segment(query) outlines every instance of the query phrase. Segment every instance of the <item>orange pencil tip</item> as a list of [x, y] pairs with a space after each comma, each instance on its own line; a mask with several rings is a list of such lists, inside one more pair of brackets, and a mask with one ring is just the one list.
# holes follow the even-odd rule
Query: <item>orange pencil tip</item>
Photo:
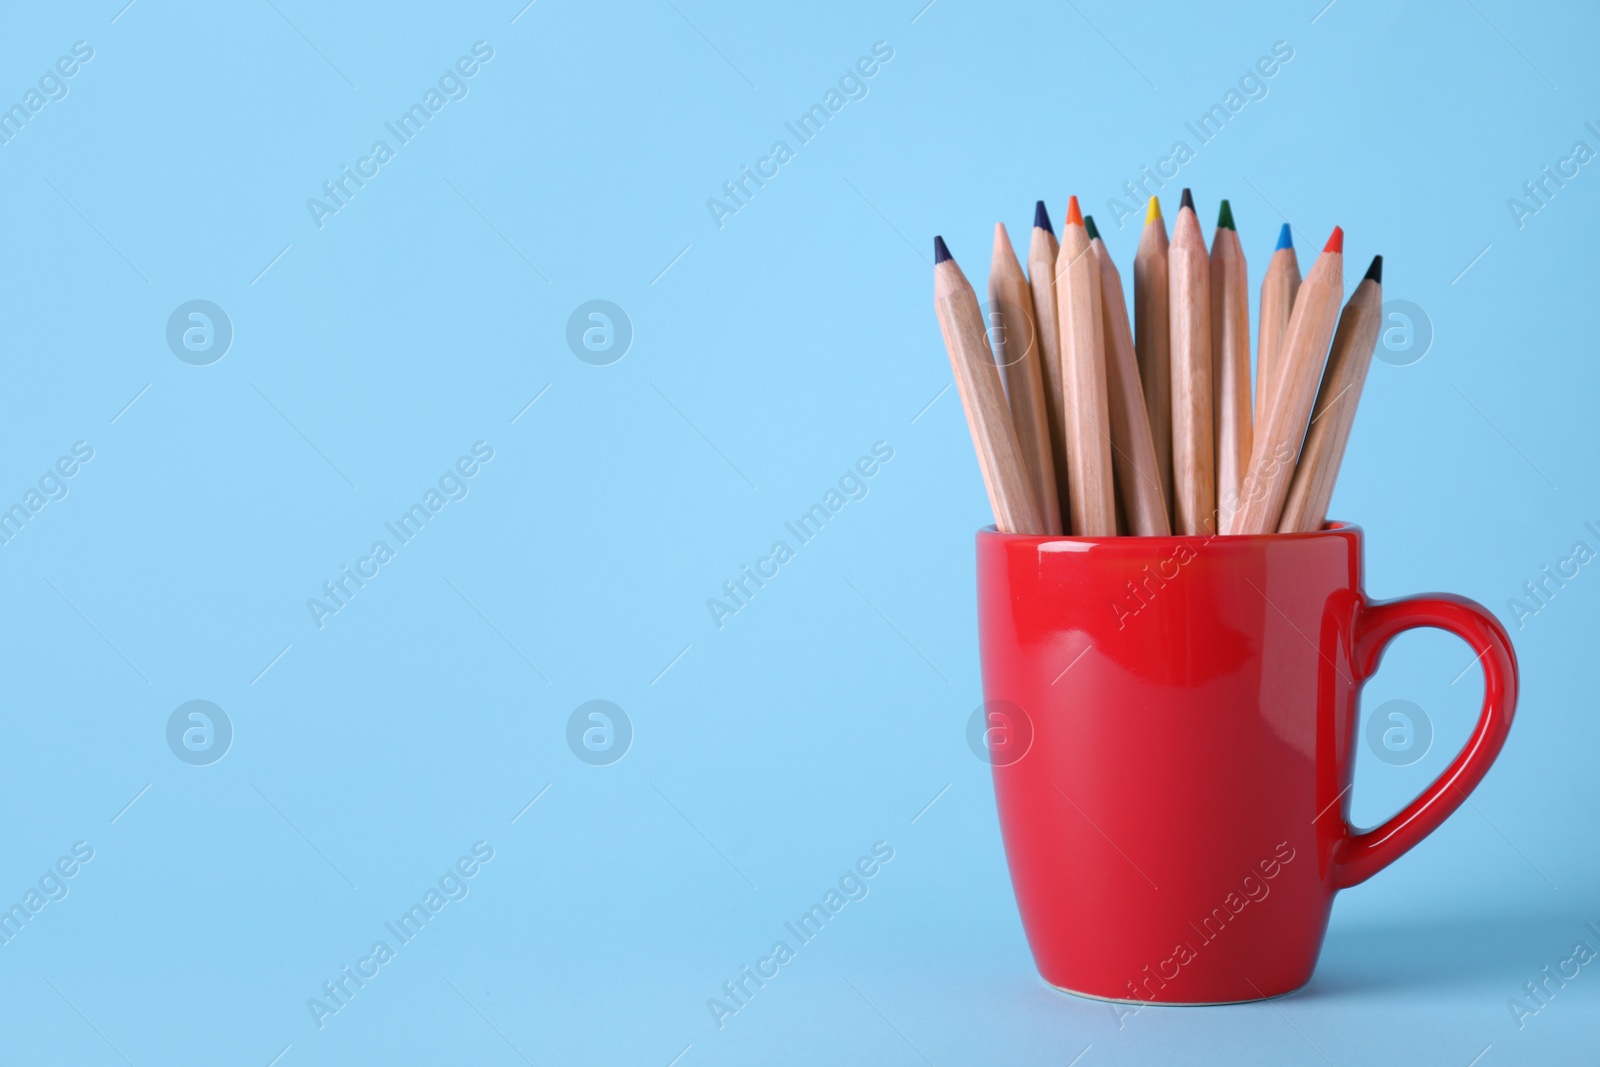
[[1324, 253], [1337, 253], [1342, 254], [1343, 246], [1343, 232], [1341, 227], [1336, 226], [1333, 230], [1323, 250]]
[[1066, 219], [1066, 223], [1083, 226], [1083, 218], [1076, 195], [1069, 198]]

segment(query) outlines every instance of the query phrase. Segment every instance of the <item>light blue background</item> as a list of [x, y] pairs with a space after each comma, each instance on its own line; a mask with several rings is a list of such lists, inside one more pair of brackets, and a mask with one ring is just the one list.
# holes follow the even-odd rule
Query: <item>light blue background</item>
[[[8, 1064], [717, 1063], [1549, 1063], [1594, 1053], [1600, 970], [1589, 966], [1519, 1031], [1506, 1002], [1600, 923], [1595, 705], [1600, 574], [1587, 567], [1519, 629], [1506, 603], [1600, 521], [1595, 455], [1595, 226], [1600, 177], [1589, 164], [1519, 229], [1506, 202], [1600, 123], [1593, 7], [1482, 0], [1231, 5], [1225, 18], [1186, 5], [712, 4], [704, 0], [366, 5], [99, 1], [7, 6], [0, 35], [0, 101], [16, 101], [77, 40], [95, 56], [0, 152], [6, 225], [0, 267], [0, 501], [9, 506], [80, 439], [95, 456], [0, 553], [6, 684], [0, 903], [16, 900], [79, 839], [96, 855], [0, 953], [0, 1055]], [[1295, 55], [1161, 195], [1193, 185], [1208, 234], [1218, 198], [1230, 196], [1256, 279], [1287, 216], [1307, 264], [1334, 223], [1346, 227], [1351, 281], [1374, 251], [1386, 255], [1386, 295], [1425, 308], [1436, 338], [1420, 363], [1374, 363], [1333, 510], [1368, 530], [1368, 588], [1379, 597], [1443, 588], [1481, 599], [1513, 627], [1525, 690], [1511, 741], [1473, 801], [1395, 867], [1340, 898], [1316, 979], [1292, 998], [1224, 1009], [1149, 1009], [1119, 1025], [1107, 1006], [1049, 991], [1033, 971], [1010, 892], [986, 768], [965, 746], [965, 721], [979, 701], [971, 538], [988, 509], [930, 305], [930, 241], [939, 231], [981, 288], [996, 219], [1024, 246], [1034, 198], [1083, 197], [1130, 281], [1137, 225], [1113, 226], [1106, 203], [1280, 40]], [[1400, 769], [1361, 753], [1353, 812], [1374, 824], [1438, 774], [1469, 731], [1482, 683], [1459, 642], [1428, 633], [1400, 640], [1365, 700], [1412, 699], [1438, 732], [1426, 758]], [[705, 1004], [880, 839], [896, 851], [869, 887], [720, 1031]], [[895, 451], [869, 487], [719, 631], [705, 604], [879, 440]], [[320, 631], [305, 605], [479, 440], [494, 461]], [[495, 849], [470, 886], [319, 1030], [306, 1005], [478, 840]], [[305, 206], [480, 39], [495, 58], [322, 229]], [[719, 230], [705, 205], [881, 39], [895, 54], [835, 119]], [[219, 303], [236, 331], [225, 359], [201, 368], [175, 359], [163, 337], [172, 309], [194, 298]], [[619, 703], [636, 734], [620, 763], [590, 767], [566, 747], [567, 716], [591, 698]], [[194, 768], [167, 749], [167, 717], [193, 698], [224, 707], [236, 736], [221, 762]], [[621, 362], [596, 368], [567, 348], [567, 316], [591, 298], [623, 306], [636, 336]]]

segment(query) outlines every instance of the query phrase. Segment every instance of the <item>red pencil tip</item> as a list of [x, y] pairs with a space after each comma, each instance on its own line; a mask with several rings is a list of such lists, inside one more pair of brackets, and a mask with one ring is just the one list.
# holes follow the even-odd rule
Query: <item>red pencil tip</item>
[[1066, 217], [1066, 223], [1083, 226], [1083, 217], [1076, 196], [1070, 196]]
[[1336, 226], [1333, 230], [1323, 250], [1324, 253], [1337, 253], [1342, 254], [1343, 246], [1343, 232], [1341, 227]]

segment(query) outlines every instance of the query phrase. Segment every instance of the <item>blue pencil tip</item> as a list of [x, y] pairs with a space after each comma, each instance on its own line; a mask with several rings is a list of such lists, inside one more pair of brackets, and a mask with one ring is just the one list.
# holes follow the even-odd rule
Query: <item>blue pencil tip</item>
[[1281, 228], [1277, 244], [1275, 250], [1292, 249], [1293, 247], [1291, 231], [1291, 227], [1288, 223], [1284, 223]]
[[1036, 228], [1041, 228], [1054, 235], [1054, 231], [1043, 200], [1036, 201], [1036, 207], [1033, 225]]
[[934, 240], [935, 258], [935, 265], [943, 262], [952, 258], [950, 253], [942, 236], [935, 236]]

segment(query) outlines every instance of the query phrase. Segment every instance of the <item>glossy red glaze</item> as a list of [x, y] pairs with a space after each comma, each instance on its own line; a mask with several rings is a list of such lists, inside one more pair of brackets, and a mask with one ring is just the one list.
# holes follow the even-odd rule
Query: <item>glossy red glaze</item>
[[[1335, 892], [1372, 876], [1435, 829], [1482, 779], [1504, 743], [1516, 702], [1517, 668], [1508, 636], [1490, 612], [1463, 597], [1431, 595], [1378, 603], [1361, 591], [1362, 537], [1357, 527], [1338, 526], [1313, 534], [1213, 537], [1047, 538], [980, 532], [977, 539], [980, 637], [999, 815], [1019, 910], [1040, 973], [1054, 986], [1093, 997], [1161, 1003], [1220, 1003], [1280, 995], [1308, 982], [1317, 960]], [[1485, 676], [1485, 700], [1473, 736], [1444, 773], [1399, 814], [1364, 833], [1348, 824], [1360, 690], [1396, 633], [1422, 625], [1460, 636], [1478, 656]]]

